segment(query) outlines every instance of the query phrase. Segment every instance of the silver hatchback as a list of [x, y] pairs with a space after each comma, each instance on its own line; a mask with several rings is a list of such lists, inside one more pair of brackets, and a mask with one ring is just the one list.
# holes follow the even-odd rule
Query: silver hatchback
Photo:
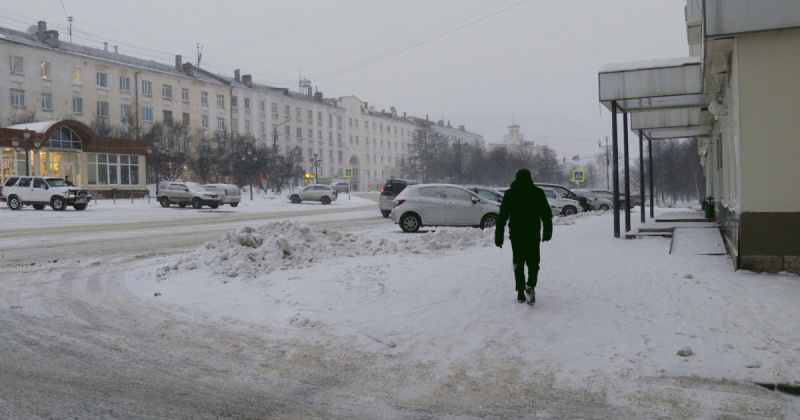
[[400, 226], [404, 232], [416, 232], [423, 226], [473, 226], [482, 228], [490, 228], [495, 226], [499, 213], [499, 206], [497, 202], [485, 199], [461, 186], [449, 184], [419, 184], [407, 186], [394, 200], [394, 207], [391, 213], [392, 220]]

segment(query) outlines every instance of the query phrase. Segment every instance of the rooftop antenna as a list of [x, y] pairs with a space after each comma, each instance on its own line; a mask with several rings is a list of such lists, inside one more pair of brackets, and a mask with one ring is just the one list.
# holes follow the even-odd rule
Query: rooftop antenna
[[72, 44], [72, 24], [73, 18], [72, 16], [68, 16], [69, 26], [69, 32], [70, 40], [70, 44]]
[[202, 47], [198, 42], [197, 45], [197, 67], [200, 68], [200, 66], [202, 55]]

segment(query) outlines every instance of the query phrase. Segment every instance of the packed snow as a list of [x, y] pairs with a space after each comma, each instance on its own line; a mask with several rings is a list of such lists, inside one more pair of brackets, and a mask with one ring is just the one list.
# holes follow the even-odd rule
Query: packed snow
[[[315, 226], [293, 218], [234, 226], [226, 233], [186, 253], [157, 256], [131, 263], [122, 273], [122, 283], [132, 298], [171, 312], [177, 317], [189, 317], [239, 330], [258, 325], [264, 339], [292, 354], [294, 346], [324, 346], [324, 359], [346, 361], [358, 367], [350, 392], [376, 405], [390, 407], [447, 404], [448, 410], [430, 415], [447, 417], [448, 413], [471, 412], [492, 417], [558, 417], [574, 411], [576, 418], [797, 418], [800, 414], [800, 399], [756, 384], [800, 384], [800, 331], [795, 326], [800, 310], [800, 278], [795, 275], [734, 271], [728, 256], [670, 253], [671, 239], [659, 237], [630, 240], [614, 238], [612, 212], [592, 212], [555, 220], [553, 239], [543, 244], [536, 306], [516, 303], [509, 240], [502, 249], [494, 246], [494, 229], [467, 228], [423, 228], [419, 234], [404, 233], [387, 219], [376, 227], [342, 230], [324, 225], [341, 219], [341, 215], [314, 216]], [[265, 212], [308, 209], [316, 204], [292, 205], [282, 197], [257, 198], [255, 202], [244, 201], [236, 211]], [[380, 217], [375, 201], [345, 196], [329, 207], [364, 207], [362, 218]], [[115, 207], [114, 217], [136, 217], [142, 210], [134, 205]], [[656, 209], [657, 214], [692, 211], [688, 209]], [[104, 204], [94, 203], [87, 211], [103, 212]]]

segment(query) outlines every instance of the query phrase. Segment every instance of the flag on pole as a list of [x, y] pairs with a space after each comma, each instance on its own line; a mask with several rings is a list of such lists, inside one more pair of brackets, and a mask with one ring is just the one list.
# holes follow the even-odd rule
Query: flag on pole
[[579, 161], [580, 159], [579, 155], [574, 155], [572, 158], [573, 161]]

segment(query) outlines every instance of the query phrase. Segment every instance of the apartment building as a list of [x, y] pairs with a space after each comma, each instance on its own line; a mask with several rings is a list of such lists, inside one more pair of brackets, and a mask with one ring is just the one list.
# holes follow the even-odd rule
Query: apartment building
[[[156, 123], [180, 123], [190, 132], [212, 137], [219, 133], [231, 138], [242, 138], [258, 147], [274, 147], [283, 155], [297, 146], [302, 151], [306, 172], [319, 175], [321, 181], [343, 177], [344, 168], [353, 168], [352, 184], [356, 190], [375, 189], [407, 158], [415, 127], [412, 117], [398, 115], [395, 109], [378, 111], [356, 97], [324, 98], [321, 92], [312, 92], [309, 81], [301, 80], [299, 92], [255, 83], [251, 76], [237, 70], [230, 76], [211, 73], [176, 56], [174, 64], [163, 64], [122, 54], [117, 47], [92, 48], [60, 41], [57, 31], [48, 31], [45, 22], [39, 22], [34, 31], [22, 32], [0, 27], [0, 46], [8, 61], [9, 72], [0, 72], [0, 89], [9, 92], [9, 100], [0, 104], [0, 143], [2, 147], [3, 179], [11, 173], [21, 173], [26, 164], [25, 151], [11, 149], [11, 137], [21, 138], [26, 129], [42, 141], [40, 147], [30, 151], [27, 160], [36, 173], [58, 176], [68, 175], [62, 162], [69, 162], [71, 180], [96, 190], [113, 189], [144, 190], [148, 142], [140, 137]], [[187, 139], [175, 139], [161, 146], [178, 152], [192, 149]], [[121, 184], [122, 161], [135, 166], [134, 177], [126, 176], [125, 184]]]

